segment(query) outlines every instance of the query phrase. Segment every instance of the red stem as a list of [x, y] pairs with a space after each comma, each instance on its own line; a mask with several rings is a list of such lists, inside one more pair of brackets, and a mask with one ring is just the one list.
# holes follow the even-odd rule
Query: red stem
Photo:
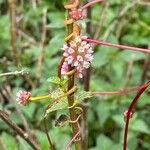
[[125, 90], [112, 91], [108, 92], [110, 91], [101, 91], [103, 92], [100, 91], [96, 92], [92, 92], [92, 94], [93, 96], [98, 95], [104, 95], [108, 94], [106, 95], [120, 94], [127, 94], [133, 92], [135, 92], [144, 88], [145, 87], [150, 85], [150, 82], [147, 83], [142, 85], [138, 87], [135, 87]]
[[104, 41], [96, 40], [88, 38], [89, 39], [85, 38], [82, 38], [82, 40], [92, 43], [103, 45], [116, 48], [122, 49], [126, 49], [134, 51], [146, 53], [150, 53], [150, 49], [146, 49], [134, 47], [123, 45], [109, 43]]
[[64, 58], [63, 56], [58, 66], [58, 77], [61, 78], [61, 69], [63, 64], [65, 60], [65, 56]]
[[74, 140], [76, 140], [76, 139], [80, 133], [80, 127], [78, 122], [78, 131], [69, 142], [66, 146], [65, 150], [69, 150], [70, 147]]
[[127, 148], [127, 142], [128, 128], [129, 123], [130, 115], [132, 112], [132, 110], [137, 101], [142, 94], [150, 84], [150, 80], [149, 83], [148, 81], [146, 85], [145, 83], [145, 87], [144, 85], [141, 89], [140, 88], [138, 92], [132, 101], [128, 109], [126, 121], [124, 133], [124, 139], [123, 150], [126, 150]]
[[99, 2], [103, 2], [105, 0], [94, 0], [90, 2], [89, 2], [82, 7], [81, 8], [82, 10], [87, 8], [94, 4]]

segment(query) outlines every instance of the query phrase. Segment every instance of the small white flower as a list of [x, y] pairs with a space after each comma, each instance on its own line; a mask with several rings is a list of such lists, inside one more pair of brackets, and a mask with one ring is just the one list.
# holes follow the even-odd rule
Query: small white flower
[[88, 67], [89, 69], [90, 63], [85, 61], [84, 61], [83, 66], [83, 67], [87, 69]]
[[68, 56], [66, 59], [66, 61], [69, 63], [67, 64], [72, 64], [73, 60], [73, 57], [72, 56]]
[[79, 55], [77, 57], [77, 61], [82, 62], [83, 61], [83, 57]]
[[70, 54], [74, 53], [74, 49], [70, 48], [68, 50], [69, 55]]

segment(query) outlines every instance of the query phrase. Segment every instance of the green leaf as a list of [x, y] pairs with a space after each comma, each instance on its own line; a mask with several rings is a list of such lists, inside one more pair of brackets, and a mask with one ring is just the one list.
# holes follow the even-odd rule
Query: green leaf
[[55, 84], [60, 85], [61, 81], [62, 80], [58, 77], [51, 77], [46, 80], [49, 82]]
[[97, 147], [102, 150], [108, 150], [121, 149], [121, 146], [118, 144], [114, 143], [111, 139], [106, 136], [101, 134], [97, 139]]
[[67, 79], [61, 79], [58, 77], [51, 77], [47, 79], [47, 81], [56, 85], [59, 85], [63, 87], [67, 82]]
[[144, 133], [149, 134], [150, 134], [150, 130], [147, 125], [144, 121], [139, 119], [135, 119], [134, 121], [131, 121], [130, 128], [131, 129], [135, 131]]
[[78, 102], [82, 102], [84, 99], [91, 98], [92, 97], [92, 93], [90, 92], [84, 91], [80, 91], [80, 92], [76, 94], [76, 99]]
[[[53, 104], [52, 105], [48, 110], [47, 108], [46, 114], [47, 114], [54, 111], [59, 110], [66, 108], [67, 108], [68, 104], [67, 101], [67, 97], [66, 96], [58, 100], [58, 102]], [[52, 103], [60, 96], [64, 94], [64, 93], [60, 88], [51, 93]]]
[[4, 142], [4, 144], [7, 148], [7, 150], [17, 150], [17, 144], [14, 138], [8, 134], [7, 133], [3, 133], [1, 136], [2, 142]]

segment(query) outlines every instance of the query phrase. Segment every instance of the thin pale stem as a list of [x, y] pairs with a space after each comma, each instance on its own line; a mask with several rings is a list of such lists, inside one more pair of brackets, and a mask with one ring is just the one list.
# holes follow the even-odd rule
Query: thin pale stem
[[[47, 123], [47, 119], [45, 115], [44, 118], [44, 126], [46, 135], [50, 146], [51, 150], [55, 150], [54, 146], [51, 139], [49, 133], [48, 132]], [[46, 112], [45, 113], [46, 115]]]
[[28, 74], [28, 72], [24, 70], [20, 70], [22, 71], [16, 71], [12, 72], [2, 73], [1, 72], [0, 77], [6, 76], [17, 75], [22, 74], [20, 75]]
[[126, 49], [134, 51], [146, 53], [150, 53], [150, 49], [146, 49], [134, 47], [124, 45], [114, 44], [102, 41], [98, 40], [96, 40], [88, 38], [82, 38], [83, 41], [86, 41], [90, 43], [93, 43], [106, 46], [117, 48], [122, 49]]
[[50, 95], [43, 95], [45, 96], [32, 97], [31, 96], [29, 100], [31, 101], [35, 101], [33, 102], [37, 101], [48, 98], [50, 98]]

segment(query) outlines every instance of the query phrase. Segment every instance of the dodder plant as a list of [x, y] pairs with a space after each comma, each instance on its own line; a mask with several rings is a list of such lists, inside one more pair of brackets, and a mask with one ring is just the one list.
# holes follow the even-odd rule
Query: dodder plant
[[56, 122], [57, 127], [65, 124], [65, 122], [69, 122], [72, 127], [73, 136], [66, 146], [66, 150], [70, 148], [71, 144], [74, 143], [76, 150], [81, 150], [81, 142], [82, 140], [80, 134], [80, 125], [79, 121], [83, 111], [81, 105], [83, 100], [90, 97], [101, 94], [126, 94], [132, 92], [137, 92], [137, 94], [131, 103], [128, 109], [124, 113], [125, 126], [123, 150], [127, 150], [127, 139], [129, 119], [132, 118], [132, 110], [137, 101], [140, 96], [150, 84], [150, 81], [140, 86], [131, 88], [132, 89], [107, 92], [98, 92], [88, 91], [90, 92], [83, 91], [79, 91], [78, 86], [76, 83], [76, 78], [84, 78], [84, 70], [90, 67], [93, 57], [93, 48], [91, 48], [95, 45], [102, 45], [109, 46], [117, 48], [130, 50], [139, 52], [150, 53], [149, 49], [138, 48], [124, 45], [113, 44], [88, 38], [85, 36], [81, 35], [81, 30], [80, 26], [77, 21], [86, 18], [85, 9], [89, 7], [95, 3], [102, 2], [104, 0], [94, 0], [79, 8], [79, 0], [70, 0], [68, 4], [63, 6], [68, 10], [68, 18], [64, 21], [67, 28], [67, 35], [65, 38], [65, 43], [62, 49], [63, 51], [63, 55], [60, 63], [58, 67], [58, 76], [49, 78], [48, 81], [56, 86], [56, 90], [52, 91], [50, 94], [36, 97], [32, 97], [31, 92], [21, 91], [17, 92], [17, 99], [18, 103], [24, 105], [29, 102], [33, 102], [38, 101], [45, 99], [49, 99], [50, 101], [46, 108], [44, 116], [44, 122], [46, 134], [51, 148], [53, 150], [55, 149], [55, 145], [53, 145], [52, 141], [48, 133], [48, 129], [46, 119], [50, 112], [62, 109], [68, 109], [70, 114], [61, 115]]

